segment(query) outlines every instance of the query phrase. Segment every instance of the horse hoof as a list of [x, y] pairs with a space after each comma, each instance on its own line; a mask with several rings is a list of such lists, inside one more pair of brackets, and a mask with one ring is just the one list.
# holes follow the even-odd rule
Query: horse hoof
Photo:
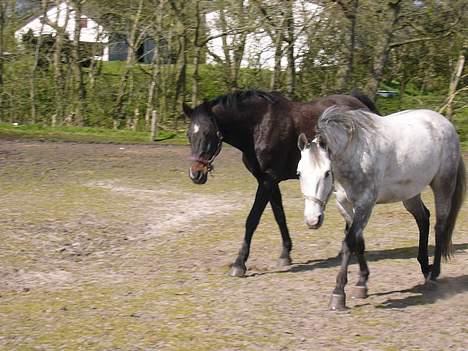
[[428, 285], [436, 285], [437, 283], [437, 277], [435, 277], [431, 274], [433, 273], [429, 273], [425, 280], [425, 284]]
[[290, 257], [286, 257], [288, 258], [279, 258], [278, 260], [278, 264], [277, 262], [278, 267], [283, 267], [290, 266], [292, 263], [292, 261]]
[[368, 290], [366, 286], [353, 286], [352, 289], [351, 296], [354, 298], [360, 299], [364, 299], [368, 297]]
[[235, 277], [244, 277], [246, 272], [246, 268], [244, 268], [236, 266], [233, 266], [231, 267], [230, 276]]
[[332, 294], [330, 301], [329, 308], [332, 311], [341, 311], [346, 309], [346, 303], [345, 305], [346, 296], [344, 295]]

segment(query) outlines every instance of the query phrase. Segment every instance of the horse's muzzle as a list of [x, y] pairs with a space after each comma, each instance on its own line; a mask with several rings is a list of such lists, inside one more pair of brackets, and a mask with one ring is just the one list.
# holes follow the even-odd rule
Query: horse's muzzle
[[205, 184], [208, 178], [208, 172], [203, 169], [201, 170], [196, 170], [194, 171], [191, 166], [191, 168], [189, 168], [189, 176], [192, 181], [196, 184]]
[[322, 214], [317, 217], [315, 220], [305, 219], [305, 222], [309, 229], [319, 229], [323, 223], [324, 215]]

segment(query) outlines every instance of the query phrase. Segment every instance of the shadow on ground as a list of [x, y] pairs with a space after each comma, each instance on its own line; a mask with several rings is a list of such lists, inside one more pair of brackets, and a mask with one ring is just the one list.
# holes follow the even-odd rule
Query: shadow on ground
[[[340, 255], [334, 257], [330, 257], [325, 259], [317, 259], [311, 260], [301, 263], [295, 263], [290, 268], [276, 271], [260, 272], [254, 272], [246, 277], [252, 277], [270, 274], [285, 273], [297, 273], [301, 272], [312, 271], [316, 269], [337, 267], [341, 264]], [[398, 248], [383, 250], [366, 251], [366, 257], [367, 261], [378, 261], [388, 259], [407, 259], [416, 258], [418, 253], [418, 246], [413, 246], [411, 247]], [[468, 249], [468, 243], [464, 243], [462, 244], [454, 244], [453, 247], [454, 252], [460, 251]], [[429, 246], [429, 251], [432, 252], [434, 248], [433, 246]], [[354, 256], [350, 264], [356, 263]]]
[[392, 308], [398, 308], [400, 309], [412, 306], [433, 304], [439, 300], [448, 298], [468, 291], [468, 274], [456, 277], [442, 278], [434, 282], [417, 285], [409, 289], [391, 291], [373, 294], [370, 296], [381, 296], [399, 293], [410, 293], [414, 295], [396, 299], [391, 298], [376, 307], [385, 309]]

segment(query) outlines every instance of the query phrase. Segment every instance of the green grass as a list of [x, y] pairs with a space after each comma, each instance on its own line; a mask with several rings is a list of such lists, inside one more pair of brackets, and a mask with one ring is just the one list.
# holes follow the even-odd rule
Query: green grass
[[[25, 139], [47, 141], [59, 141], [72, 142], [95, 143], [135, 144], [143, 144], [150, 143], [150, 133], [146, 132], [126, 130], [117, 130], [101, 128], [83, 127], [58, 127], [54, 128], [37, 125], [23, 125], [15, 126], [11, 124], [0, 123], [0, 138], [9, 139]], [[186, 143], [186, 138], [184, 134], [177, 134], [170, 132], [160, 131], [157, 136], [157, 141], [159, 142], [179, 144]]]

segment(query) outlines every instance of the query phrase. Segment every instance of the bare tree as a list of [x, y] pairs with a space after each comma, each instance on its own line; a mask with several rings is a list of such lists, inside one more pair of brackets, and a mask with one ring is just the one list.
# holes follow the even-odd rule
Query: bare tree
[[468, 74], [462, 75], [463, 73], [466, 61], [466, 57], [468, 53], [468, 39], [465, 39], [459, 53], [450, 82], [448, 91], [448, 95], [445, 104], [440, 108], [439, 112], [442, 113], [446, 110], [446, 115], [449, 120], [453, 120], [454, 110], [454, 101], [457, 95], [463, 92], [468, 91], [468, 87], [465, 86], [458, 89], [459, 83], [462, 78], [468, 76]]
[[0, 2], [0, 123], [4, 118], [3, 114], [4, 109], [3, 105], [4, 105], [3, 101], [4, 97], [4, 71], [5, 49], [5, 27], [7, 18], [8, 4], [7, 0]]
[[[54, 79], [55, 89], [55, 106], [56, 104], [55, 112], [51, 118], [51, 126], [54, 127], [63, 121], [65, 115], [66, 101], [65, 96], [66, 84], [65, 73], [64, 75], [63, 55], [64, 45], [66, 37], [66, 30], [69, 21], [71, 9], [68, 2], [65, 3], [65, 9], [61, 8], [62, 1], [58, 0], [55, 0], [55, 5], [57, 10], [55, 19], [51, 19], [47, 16], [43, 16], [42, 19], [47, 25], [53, 28], [55, 32], [55, 36], [53, 56]], [[47, 0], [43, 0], [43, 8], [47, 8], [49, 4]], [[63, 23], [59, 23], [61, 18], [63, 18]], [[62, 10], [66, 10], [63, 15]]]
[[132, 90], [133, 76], [133, 69], [136, 59], [136, 51], [142, 40], [143, 36], [139, 30], [141, 23], [144, 0], [139, 0], [136, 12], [130, 19], [130, 29], [128, 33], [127, 40], [128, 47], [126, 63], [123, 71], [121, 77], [115, 103], [112, 114], [115, 129], [119, 128], [125, 119], [125, 108]]
[[239, 88], [239, 78], [241, 65], [244, 55], [252, 11], [252, 7], [244, 0], [219, 0], [216, 10], [218, 15], [219, 29], [221, 33], [231, 33], [231, 35], [222, 35], [222, 49], [223, 53], [222, 57], [208, 48], [209, 53], [218, 64], [221, 64], [224, 70], [224, 79], [226, 86], [229, 90], [233, 91]]
[[[30, 116], [32, 124], [36, 123], [37, 117], [37, 101], [36, 97], [37, 93], [37, 73], [39, 66], [40, 59], [41, 53], [41, 49], [43, 41], [43, 36], [45, 21], [42, 21], [34, 49], [34, 54], [33, 63], [31, 66], [31, 70], [29, 82], [30, 87], [29, 91], [30, 107]], [[43, 0], [42, 5], [42, 16], [45, 18], [47, 11], [47, 2]]]
[[153, 51], [153, 55], [151, 65], [151, 80], [148, 89], [146, 106], [145, 117], [145, 126], [148, 128], [153, 115], [155, 115], [155, 102], [159, 100], [158, 91], [158, 85], [161, 79], [161, 53], [160, 46], [162, 42], [163, 30], [163, 16], [166, 3], [166, 0], [157, 0], [157, 4], [155, 4], [155, 22], [152, 28], [152, 32], [155, 42], [155, 47]]
[[83, 117], [84, 109], [84, 104], [86, 95], [83, 72], [82, 67], [80, 45], [81, 35], [82, 7], [86, 0], [71, 0], [74, 11], [74, 27], [71, 56], [71, 65], [73, 74], [72, 77], [70, 93], [70, 98], [71, 104], [69, 113], [72, 121], [79, 125], [83, 125], [84, 115]]
[[295, 42], [295, 32], [294, 17], [293, 8], [294, 0], [285, 0], [284, 4], [286, 9], [285, 13], [286, 19], [286, 35], [285, 40], [287, 44], [287, 70], [286, 89], [288, 96], [292, 98], [295, 96], [296, 82], [295, 54], [294, 52]]
[[338, 73], [336, 85], [340, 91], [346, 91], [354, 87], [353, 73], [354, 65], [354, 58], [356, 47], [357, 16], [358, 14], [359, 0], [332, 0], [339, 5], [342, 10], [345, 17], [349, 22], [349, 30], [346, 34], [347, 38], [344, 48], [344, 53], [347, 61], [341, 67]]

